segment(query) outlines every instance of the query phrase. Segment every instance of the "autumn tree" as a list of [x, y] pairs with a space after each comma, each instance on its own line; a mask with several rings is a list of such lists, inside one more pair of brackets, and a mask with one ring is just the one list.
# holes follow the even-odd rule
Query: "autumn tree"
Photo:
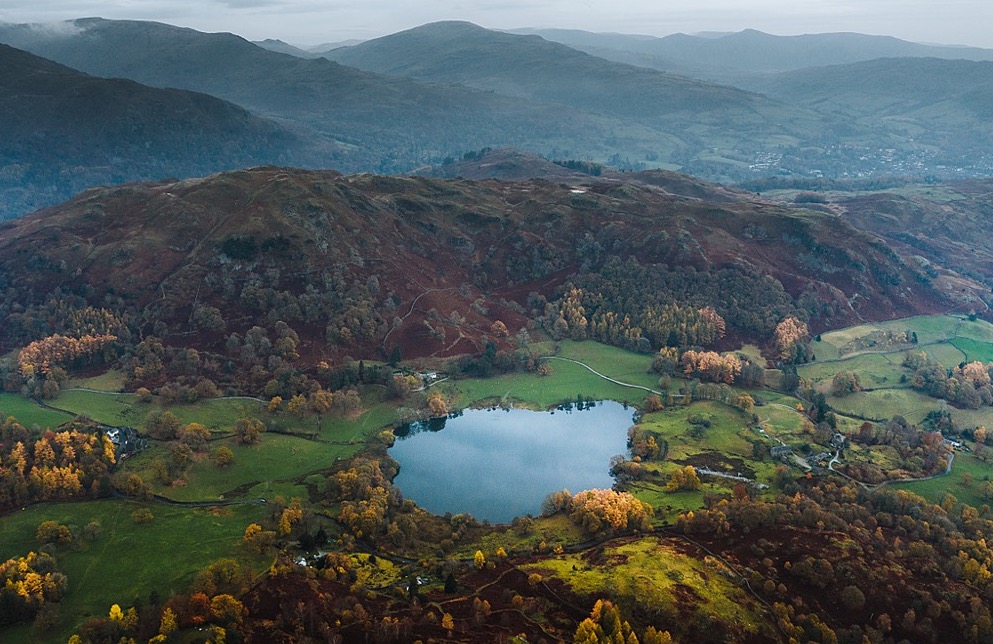
[[302, 415], [306, 409], [307, 399], [301, 394], [297, 394], [291, 398], [287, 405], [287, 411], [295, 415]]
[[35, 535], [38, 542], [42, 544], [68, 544], [72, 542], [73, 538], [72, 532], [68, 526], [50, 520], [45, 521], [38, 525]]
[[68, 585], [66, 576], [59, 571], [55, 559], [44, 553], [38, 554], [31, 552], [26, 556], [9, 559], [0, 563], [0, 606], [5, 607], [0, 613], [0, 627], [16, 622], [29, 620], [48, 604], [59, 602], [64, 597]]
[[435, 391], [430, 394], [427, 399], [427, 406], [430, 417], [435, 418], [441, 418], [447, 416], [448, 412], [447, 404], [442, 396], [439, 392]]
[[322, 389], [320, 389], [310, 394], [309, 401], [311, 410], [319, 414], [325, 414], [331, 411], [333, 403], [333, 393]]
[[303, 512], [300, 498], [292, 498], [290, 505], [283, 510], [278, 521], [278, 534], [281, 536], [287, 536], [291, 534], [294, 525], [301, 523], [303, 520]]
[[672, 492], [683, 490], [699, 490], [702, 484], [693, 466], [688, 465], [672, 472], [666, 484], [666, 490]]
[[253, 523], [246, 527], [243, 537], [243, 541], [250, 550], [261, 555], [275, 542], [276, 534], [274, 531], [266, 531], [258, 524]]
[[687, 350], [682, 356], [680, 360], [684, 375], [688, 377], [696, 377], [714, 382], [721, 382], [732, 385], [742, 368], [739, 358], [731, 354], [723, 355], [710, 351], [699, 352], [692, 350]]
[[603, 489], [592, 489], [578, 493], [572, 497], [569, 506], [569, 513], [572, 520], [593, 535], [605, 530], [619, 531], [624, 530], [643, 530], [648, 529], [653, 511], [649, 505], [637, 499], [629, 493]]
[[509, 336], [509, 332], [504, 322], [500, 320], [496, 320], [490, 327], [490, 333], [495, 336], [500, 338], [504, 338]]
[[235, 427], [235, 434], [240, 442], [244, 444], [256, 444], [261, 442], [261, 436], [266, 430], [265, 424], [260, 419], [244, 417], [237, 421]]
[[211, 599], [210, 610], [212, 618], [223, 625], [231, 625], [241, 623], [247, 612], [242, 603], [230, 594], [220, 594], [215, 596]]
[[807, 362], [807, 350], [806, 346], [810, 339], [808, 326], [793, 316], [789, 316], [778, 324], [774, 332], [773, 337], [778, 357], [785, 362], [790, 363]]
[[211, 437], [210, 430], [205, 426], [199, 423], [193, 422], [181, 427], [177, 433], [178, 439], [181, 443], [187, 445], [194, 451], [202, 451], [206, 446]]
[[215, 448], [211, 453], [211, 459], [217, 467], [223, 468], [227, 467], [233, 463], [235, 458], [233, 451], [227, 446], [222, 445]]
[[851, 371], [844, 370], [835, 374], [832, 380], [832, 393], [836, 396], [843, 396], [861, 391], [862, 387], [861, 379], [858, 373]]
[[387, 384], [387, 393], [390, 398], [403, 399], [418, 388], [421, 384], [417, 377], [412, 375], [394, 374]]

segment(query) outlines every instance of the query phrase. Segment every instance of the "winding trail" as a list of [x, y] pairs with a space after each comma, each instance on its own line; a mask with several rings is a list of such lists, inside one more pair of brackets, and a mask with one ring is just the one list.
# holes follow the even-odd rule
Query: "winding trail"
[[565, 361], [580, 365], [599, 377], [614, 384], [624, 387], [637, 389], [664, 396], [663, 392], [639, 385], [623, 382], [602, 374], [586, 364], [577, 360], [555, 356], [547, 356], [542, 359]]
[[828, 464], [828, 469], [832, 472], [841, 476], [855, 483], [871, 493], [889, 484], [900, 483], [907, 483], [920, 482], [932, 480], [950, 475], [952, 471], [955, 454], [955, 450], [949, 450], [949, 459], [945, 471], [940, 473], [925, 477], [917, 478], [906, 478], [886, 480], [874, 485], [870, 485], [852, 477], [844, 473], [834, 469], [833, 465], [839, 460], [840, 452], [837, 451]]

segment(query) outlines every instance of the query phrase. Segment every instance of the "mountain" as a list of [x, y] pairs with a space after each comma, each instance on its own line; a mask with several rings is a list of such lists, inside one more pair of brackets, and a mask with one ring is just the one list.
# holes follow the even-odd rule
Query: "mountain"
[[555, 148], [577, 156], [606, 157], [620, 149], [641, 150], [664, 136], [576, 110], [541, 105], [461, 87], [423, 83], [408, 79], [388, 78], [350, 68], [322, 58], [308, 60], [267, 50], [231, 34], [208, 34], [153, 22], [111, 21], [94, 18], [60, 23], [56, 28], [36, 25], [0, 25], [0, 40], [96, 75], [129, 78], [152, 86], [175, 87], [205, 92], [235, 103], [264, 116], [273, 117], [306, 129], [314, 140], [333, 149], [323, 163], [346, 170], [403, 171], [455, 152], [497, 143], [548, 151]]
[[[380, 359], [395, 349], [407, 357], [481, 352], [496, 319], [516, 333], [531, 315], [546, 316], [543, 296], [554, 302], [569, 281], [609, 293], [634, 279], [665, 283], [665, 292], [654, 288], [645, 297], [663, 292], [685, 306], [714, 305], [727, 320], [729, 336], [765, 340], [780, 316], [804, 309], [818, 328], [866, 319], [884, 319], [956, 307], [964, 281], [946, 293], [875, 237], [863, 234], [833, 215], [741, 196], [720, 201], [674, 194], [647, 175], [627, 182], [590, 180], [584, 188], [541, 180], [514, 182], [406, 178], [260, 167], [190, 180], [92, 189], [61, 205], [0, 226], [0, 287], [13, 296], [0, 310], [0, 348], [17, 346], [46, 319], [31, 307], [43, 307], [53, 289], [97, 307], [108, 306], [167, 341], [223, 354], [226, 335], [283, 321], [299, 334], [301, 361], [308, 364], [351, 357]], [[633, 291], [624, 296], [635, 313], [639, 310]]]
[[299, 48], [277, 39], [267, 39], [260, 41], [252, 41], [252, 43], [264, 49], [280, 53], [288, 54], [299, 58], [303, 58], [307, 59], [320, 57], [321, 54], [309, 51]]
[[881, 58], [910, 57], [927, 57], [984, 61], [993, 61], [993, 50], [977, 48], [919, 44], [891, 37], [849, 33], [831, 33], [790, 36], [777, 36], [750, 29], [734, 33], [697, 35], [675, 34], [660, 38], [649, 36], [591, 32], [555, 29], [519, 29], [512, 32], [534, 34], [606, 58], [723, 82], [758, 74], [782, 72], [811, 67], [846, 64]]
[[521, 36], [488, 30], [466, 22], [438, 22], [329, 52], [325, 55], [344, 64], [377, 73], [440, 82], [460, 84], [505, 95], [558, 104], [627, 119], [674, 133], [696, 125], [700, 137], [717, 137], [707, 130], [720, 121], [725, 135], [743, 139], [746, 131], [752, 136], [778, 132], [808, 135], [811, 128], [824, 127], [815, 116], [787, 108], [752, 93], [601, 59], [536, 36]]
[[93, 77], [14, 48], [0, 44], [0, 158], [0, 220], [61, 201], [90, 185], [174, 176], [187, 177], [243, 166], [278, 162], [312, 164], [317, 151], [286, 128], [253, 115], [242, 108], [207, 95], [172, 89], [155, 89], [127, 80]]

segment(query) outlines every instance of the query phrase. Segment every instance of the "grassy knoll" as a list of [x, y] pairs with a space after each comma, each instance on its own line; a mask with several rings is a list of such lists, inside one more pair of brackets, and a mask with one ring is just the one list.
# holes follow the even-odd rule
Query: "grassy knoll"
[[143, 420], [151, 406], [138, 404], [136, 396], [129, 394], [102, 393], [78, 390], [67, 390], [60, 393], [57, 399], [50, 402], [53, 406], [78, 415], [84, 415], [98, 422], [110, 425], [125, 425], [140, 427]]
[[120, 392], [124, 391], [125, 375], [122, 371], [115, 370], [111, 370], [96, 376], [81, 378], [73, 378], [70, 382], [69, 387], [74, 388], [82, 388], [113, 392]]
[[739, 632], [725, 634], [732, 640], [761, 638], [762, 634], [771, 635], [769, 621], [761, 605], [726, 576], [726, 568], [718, 562], [689, 556], [676, 547], [653, 537], [604, 546], [602, 555], [586, 553], [561, 555], [521, 567], [527, 571], [558, 578], [577, 594], [593, 597], [611, 595], [631, 611], [641, 607], [687, 624], [694, 623], [703, 624], [715, 619], [722, 624], [735, 624]]
[[893, 484], [889, 487], [906, 490], [922, 496], [935, 503], [941, 503], [946, 494], [951, 493], [961, 502], [977, 508], [991, 502], [980, 497], [977, 489], [981, 483], [993, 477], [993, 465], [981, 461], [971, 454], [958, 452], [955, 457], [952, 473], [948, 476], [926, 481]]
[[[730, 474], [739, 474], [767, 484], [772, 481], [776, 463], [768, 457], [757, 459], [753, 456], [753, 443], [759, 442], [771, 447], [779, 444], [772, 436], [780, 433], [788, 444], [792, 436], [791, 427], [803, 427], [798, 412], [780, 407], [767, 406], [759, 409], [760, 418], [765, 418], [762, 412], [766, 409], [774, 410], [778, 421], [780, 416], [786, 421], [780, 427], [765, 421], [766, 435], [759, 434], [752, 428], [751, 415], [723, 404], [709, 401], [699, 401], [688, 407], [675, 407], [645, 415], [639, 424], [642, 428], [659, 436], [669, 444], [669, 454], [664, 462], [647, 461], [643, 464], [645, 469], [657, 473], [663, 477], [684, 464], [688, 464]], [[702, 505], [702, 490], [699, 498], [689, 498], [690, 494], [682, 492], [669, 494], [650, 484], [634, 486], [633, 490], [641, 499], [656, 507], [678, 510], [693, 509]], [[737, 481], [719, 478], [708, 479], [704, 486], [713, 491], [727, 492]], [[691, 423], [690, 419], [703, 419], [710, 423], [709, 427]]]
[[[149, 594], [155, 590], [164, 600], [173, 592], [186, 592], [195, 572], [219, 558], [228, 557], [241, 558], [245, 553], [239, 542], [246, 525], [262, 518], [268, 510], [263, 506], [240, 506], [211, 511], [151, 504], [146, 506], [123, 500], [103, 500], [83, 503], [38, 504], [4, 517], [0, 524], [0, 555], [4, 560], [39, 548], [34, 536], [37, 525], [48, 519], [80, 528], [95, 520], [102, 525], [102, 535], [94, 541], [82, 541], [79, 549], [69, 548], [59, 552], [59, 566], [69, 579], [69, 591], [62, 605], [62, 622], [51, 637], [51, 641], [65, 641], [73, 628], [86, 619], [96, 616], [105, 617], [112, 603], [128, 606], [138, 597], [147, 604]], [[148, 507], [154, 515], [153, 521], [143, 525], [136, 525], [129, 516], [138, 507]], [[256, 568], [269, 562], [251, 561]], [[37, 634], [31, 633], [27, 641], [36, 641]]]
[[471, 558], [476, 550], [482, 550], [488, 557], [502, 547], [508, 553], [512, 555], [526, 554], [538, 550], [543, 542], [549, 550], [557, 545], [566, 545], [583, 541], [586, 537], [582, 530], [573, 523], [568, 517], [561, 513], [557, 513], [549, 517], [536, 517], [532, 527], [527, 531], [508, 526], [504, 531], [491, 533], [474, 543], [463, 545], [452, 555], [456, 557]]
[[[865, 337], [877, 331], [911, 331], [917, 334], [919, 345], [944, 343], [956, 337], [973, 337], [978, 339], [986, 336], [990, 332], [983, 326], [990, 327], [987, 323], [970, 321], [956, 316], [919, 316], [903, 319], [871, 324], [860, 325], [829, 332], [821, 335], [821, 342], [814, 343], [814, 350], [820, 360], [833, 360], [841, 358], [850, 352], [850, 343], [857, 339]], [[880, 346], [878, 351], [885, 352], [890, 348]]]
[[819, 360], [798, 367], [798, 374], [803, 378], [830, 383], [836, 373], [843, 371], [852, 371], [858, 373], [862, 380], [863, 387], [869, 388], [892, 387], [905, 387], [910, 385], [900, 383], [901, 376], [906, 374], [907, 370], [902, 367], [904, 352], [885, 354], [862, 354], [848, 359], [826, 362]]
[[[224, 498], [258, 498], [258, 493], [253, 497], [249, 493], [264, 490], [271, 492], [281, 487], [272, 485], [289, 483], [309, 473], [330, 468], [337, 459], [350, 458], [361, 448], [362, 444], [342, 445], [313, 441], [289, 435], [266, 433], [258, 445], [245, 445], [231, 439], [210, 442], [210, 449], [222, 445], [228, 446], [234, 454], [234, 462], [226, 468], [218, 468], [206, 455], [193, 463], [188, 471], [186, 484], [178, 487], [164, 486], [154, 481], [150, 466], [154, 459], [168, 459], [168, 453], [162, 448], [152, 448], [127, 461], [126, 466], [136, 472], [153, 485], [156, 492], [171, 499], [187, 501], [198, 500], [214, 500]], [[272, 498], [273, 494], [261, 494], [262, 498]]]
[[40, 407], [30, 400], [26, 399], [19, 395], [10, 393], [0, 393], [0, 417], [6, 418], [12, 416], [26, 427], [53, 428], [72, 419], [70, 415]]
[[[881, 390], [860, 392], [841, 397], [828, 397], [829, 404], [841, 413], [868, 419], [885, 420], [899, 415], [914, 423], [919, 423], [928, 412], [941, 407], [943, 402], [911, 389], [883, 389]], [[953, 410], [957, 414], [959, 410]]]

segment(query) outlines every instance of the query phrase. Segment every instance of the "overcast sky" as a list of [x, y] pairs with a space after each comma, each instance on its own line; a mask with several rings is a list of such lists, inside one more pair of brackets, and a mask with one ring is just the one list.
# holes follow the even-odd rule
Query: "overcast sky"
[[434, 21], [453, 19], [468, 20], [489, 28], [550, 27], [663, 35], [679, 32], [732, 31], [751, 28], [782, 35], [847, 31], [894, 36], [920, 42], [973, 45], [993, 48], [993, 0], [544, 0], [540, 2], [515, 0], [0, 0], [0, 22], [46, 22], [93, 16], [115, 19], [155, 20], [205, 31], [229, 31], [253, 40], [276, 38], [295, 44], [310, 45], [354, 38], [367, 39]]

